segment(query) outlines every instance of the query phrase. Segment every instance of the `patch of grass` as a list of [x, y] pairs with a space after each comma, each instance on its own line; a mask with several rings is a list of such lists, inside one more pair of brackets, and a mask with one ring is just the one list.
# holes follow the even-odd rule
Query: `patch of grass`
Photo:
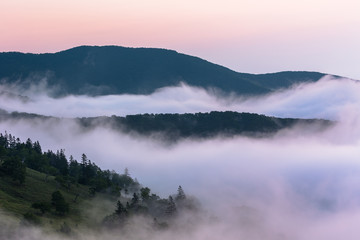
[[[34, 214], [45, 228], [49, 228], [58, 230], [65, 221], [70, 228], [85, 227], [94, 227], [98, 226], [102, 219], [111, 212], [114, 211], [116, 200], [105, 194], [101, 194], [97, 193], [95, 198], [89, 195], [89, 187], [81, 184], [71, 184], [69, 188], [62, 186], [56, 182], [54, 176], [46, 176], [46, 174], [27, 168], [25, 183], [21, 185], [6, 176], [0, 176], [0, 208], [12, 214], [21, 221], [26, 214]], [[51, 202], [51, 196], [53, 192], [58, 190], [61, 192], [64, 197], [66, 202], [69, 203], [70, 211], [63, 216], [57, 214], [54, 209], [43, 214], [38, 210], [31, 207], [34, 202]]]

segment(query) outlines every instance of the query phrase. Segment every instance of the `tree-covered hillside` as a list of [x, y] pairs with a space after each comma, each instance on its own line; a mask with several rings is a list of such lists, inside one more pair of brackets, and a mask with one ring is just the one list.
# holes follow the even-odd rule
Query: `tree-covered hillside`
[[324, 129], [330, 126], [333, 122], [326, 120], [314, 119], [277, 118], [251, 113], [241, 113], [228, 111], [224, 112], [197, 113], [193, 114], [146, 114], [128, 115], [124, 117], [118, 116], [104, 117], [94, 117], [70, 119], [63, 119], [33, 114], [13, 112], [0, 111], [0, 121], [11, 120], [19, 120], [23, 119], [30, 120], [40, 120], [67, 121], [75, 120], [83, 130], [90, 130], [96, 127], [105, 125], [113, 129], [123, 133], [134, 133], [145, 136], [157, 135], [161, 139], [168, 141], [177, 141], [186, 138], [209, 138], [219, 136], [229, 137], [233, 136], [242, 135], [256, 137], [266, 136], [274, 134], [280, 130], [293, 127], [299, 124], [308, 127], [316, 125], [320, 129]]
[[[104, 228], [122, 228], [131, 217], [140, 215], [152, 220], [155, 228], [166, 228], [182, 211], [197, 211], [197, 204], [192, 198], [188, 198], [180, 185], [176, 193], [164, 199], [151, 192], [150, 188], [143, 186], [130, 176], [128, 169], [121, 174], [108, 170], [102, 170], [83, 153], [80, 161], [75, 160], [72, 156], [67, 157], [64, 150], [59, 150], [55, 152], [49, 151], [43, 152], [39, 142], [28, 139], [24, 142], [12, 135], [5, 132], [0, 134], [0, 212], [5, 211], [14, 215], [24, 224], [42, 225], [66, 233], [70, 233], [72, 229], [81, 227]], [[95, 217], [91, 215], [90, 210], [98, 213]]]
[[182, 114], [147, 114], [129, 115], [125, 117], [116, 117], [118, 116], [95, 118], [84, 118], [78, 119], [82, 126], [94, 126], [101, 119], [105, 122], [109, 122], [113, 126], [127, 132], [135, 132], [142, 135], [149, 135], [158, 133], [162, 133], [167, 139], [172, 140], [191, 137], [198, 138], [209, 138], [219, 136], [234, 136], [238, 135], [255, 136], [264, 136], [275, 133], [282, 129], [293, 127], [297, 124], [301, 124], [305, 125], [318, 124], [324, 127], [330, 126], [331, 122], [326, 120], [310, 119], [278, 118], [251, 113], [241, 113], [228, 111], [224, 112], [213, 111], [208, 113]]
[[54, 95], [75, 94], [82, 94], [97, 95], [130, 93], [135, 94], [146, 94], [154, 92], [157, 88], [178, 85], [181, 81], [191, 86], [207, 88], [216, 88], [226, 92], [234, 92], [238, 94], [262, 94], [281, 88], [288, 87], [292, 84], [319, 80], [325, 74], [314, 72], [285, 72], [259, 75], [239, 73], [196, 57], [178, 53], [171, 50], [147, 48], [129, 48], [114, 46], [94, 47], [83, 46], [52, 54], [27, 54], [15, 52], [0, 53], [0, 80], [5, 83], [14, 83], [19, 84], [26, 88], [31, 84], [38, 83], [45, 78], [50, 88], [56, 89]]

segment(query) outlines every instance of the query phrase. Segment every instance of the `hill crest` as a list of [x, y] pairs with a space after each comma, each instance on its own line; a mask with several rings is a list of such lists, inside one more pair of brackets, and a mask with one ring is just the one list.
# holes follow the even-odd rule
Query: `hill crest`
[[37, 54], [13, 52], [0, 53], [0, 76], [1, 82], [23, 84], [37, 83], [45, 76], [49, 86], [61, 86], [55, 95], [80, 94], [92, 95], [123, 94], [149, 94], [162, 87], [175, 86], [182, 82], [188, 85], [207, 89], [215, 88], [226, 93], [232, 92], [241, 95], [252, 95], [265, 94], [280, 88], [285, 88], [297, 83], [317, 81], [326, 74], [314, 72], [285, 72], [266, 74], [250, 74], [236, 72], [228, 68], [207, 61], [200, 58], [180, 53], [173, 50], [154, 48], [134, 48], [114, 46], [81, 46], [54, 53], [45, 53]]

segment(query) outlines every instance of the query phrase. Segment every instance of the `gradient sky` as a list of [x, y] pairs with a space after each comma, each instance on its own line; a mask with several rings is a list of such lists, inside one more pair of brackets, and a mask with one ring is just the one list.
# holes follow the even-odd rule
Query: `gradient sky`
[[262, 73], [289, 70], [301, 70], [318, 71], [360, 79], [360, 71], [358, 67], [360, 62], [360, 0], [303, 0], [299, 1], [287, 0], [198, 0], [194, 1], [184, 0], [179, 1], [151, 0], [104, 0], [100, 1], [90, 0], [51, 0], [0, 0], [0, 51], [47, 52], [54, 52], [80, 45], [118, 45], [132, 47], [156, 47], [172, 49], [188, 54], [197, 56], [241, 72]]

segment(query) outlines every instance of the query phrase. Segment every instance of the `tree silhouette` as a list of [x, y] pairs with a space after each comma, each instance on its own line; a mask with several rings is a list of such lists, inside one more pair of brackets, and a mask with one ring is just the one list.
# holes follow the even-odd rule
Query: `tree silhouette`
[[117, 203], [117, 207], [115, 211], [115, 213], [118, 215], [122, 215], [120, 214], [126, 213], [126, 209], [120, 201], [118, 199]]
[[0, 171], [1, 170], [7, 175], [11, 176], [14, 181], [19, 181], [20, 184], [23, 184], [25, 180], [26, 169], [25, 165], [22, 161], [15, 157], [10, 157], [12, 158], [7, 158], [4, 160], [3, 161], [0, 167]]
[[172, 197], [173, 196], [169, 196], [168, 203], [166, 208], [165, 213], [168, 217], [170, 217], [176, 214], [177, 210], [175, 203]]
[[182, 201], [186, 199], [186, 196], [181, 186], [179, 186], [177, 192], [177, 194], [175, 198], [176, 201]]
[[150, 197], [150, 189], [147, 187], [143, 188], [140, 189], [141, 195], [141, 197], [143, 201], [147, 201]]
[[68, 212], [69, 212], [69, 204], [67, 203], [66, 202], [63, 196], [60, 191], [56, 191], [52, 193], [52, 197], [51, 202], [52, 204], [55, 208], [56, 212], [63, 215], [64, 214]]

